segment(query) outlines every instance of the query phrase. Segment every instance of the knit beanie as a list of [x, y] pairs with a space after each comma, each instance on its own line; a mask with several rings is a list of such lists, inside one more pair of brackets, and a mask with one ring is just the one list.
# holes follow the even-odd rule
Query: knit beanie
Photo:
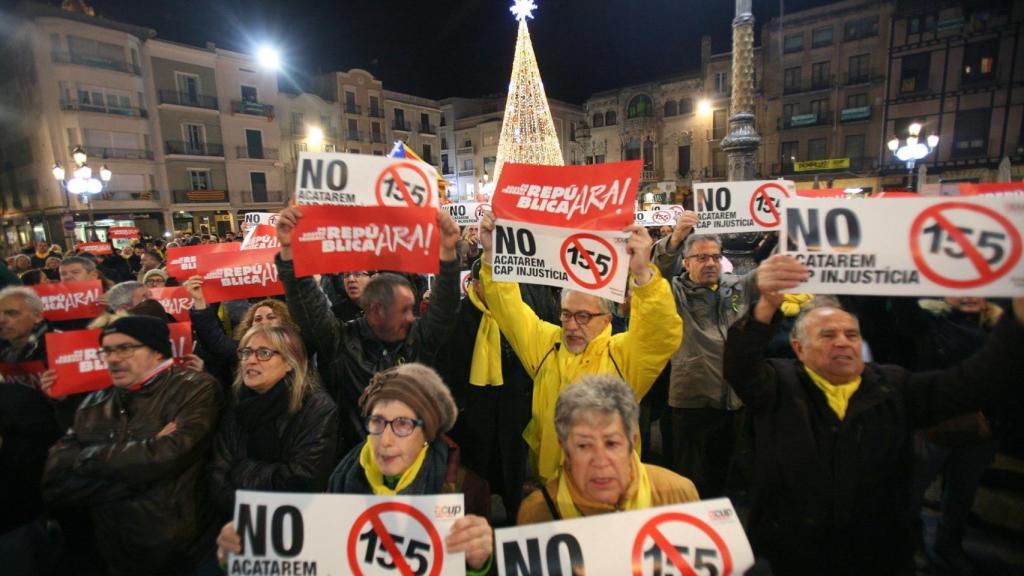
[[409, 406], [419, 419], [424, 420], [423, 430], [427, 442], [431, 442], [440, 435], [446, 433], [454, 426], [457, 415], [457, 408], [449, 390], [435, 370], [421, 363], [407, 363], [376, 373], [359, 399], [359, 406], [364, 416], [369, 414], [378, 402], [398, 400]]
[[168, 321], [168, 315], [159, 301], [151, 299], [146, 299], [135, 306], [127, 310], [128, 315], [136, 315], [147, 316], [166, 321]]
[[129, 315], [118, 318], [104, 328], [100, 335], [100, 344], [106, 335], [118, 333], [132, 338], [159, 353], [165, 358], [171, 358], [173, 354], [170, 341], [169, 329], [166, 321], [149, 316]]

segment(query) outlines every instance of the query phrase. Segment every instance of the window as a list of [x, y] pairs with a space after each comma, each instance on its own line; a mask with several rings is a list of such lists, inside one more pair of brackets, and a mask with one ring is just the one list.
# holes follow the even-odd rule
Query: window
[[857, 40], [865, 38], [877, 36], [878, 34], [879, 17], [876, 15], [848, 21], [844, 23], [844, 40], [847, 41]]
[[605, 162], [605, 156], [606, 155], [603, 154], [599, 155], [595, 155], [594, 158], [594, 163], [597, 164], [601, 164]]
[[463, 164], [462, 169], [464, 171], [472, 171], [473, 169], [473, 160], [472, 158], [468, 158], [463, 160]]
[[870, 80], [870, 54], [861, 54], [849, 57], [848, 72], [848, 84], [866, 82]]
[[610, 110], [605, 113], [605, 125], [609, 126], [613, 126], [617, 124], [617, 114], [615, 110]]
[[466, 148], [472, 148], [473, 144], [471, 140], [470, 139], [466, 139], [463, 144], [463, 147]]
[[83, 110], [125, 115], [131, 115], [132, 111], [130, 95], [122, 91], [94, 86], [79, 86], [77, 90], [79, 107]]
[[719, 94], [729, 94], [729, 83], [728, 74], [725, 72], [716, 72], [714, 75], [715, 92]]
[[336, 145], [334, 144], [329, 143], [325, 143], [323, 144], [324, 152], [335, 152], [336, 150]]
[[631, 100], [627, 108], [627, 118], [631, 118], [649, 117], [654, 115], [653, 110], [653, 104], [649, 96], [643, 95], [638, 95]]
[[187, 172], [190, 190], [211, 190], [211, 179], [209, 170], [201, 169], [189, 169]]
[[851, 94], [847, 96], [847, 108], [855, 108], [870, 106], [869, 93], [858, 93], [856, 94]]
[[693, 102], [691, 98], [684, 98], [679, 101], [679, 114], [693, 114]]
[[441, 158], [442, 174], [450, 174], [449, 166], [448, 161], [448, 154], [441, 154]]
[[179, 103], [198, 105], [199, 101], [200, 90], [199, 77], [196, 75], [179, 72], [175, 72], [176, 85], [178, 93]]
[[241, 93], [241, 100], [244, 102], [249, 102], [254, 103], [258, 102], [258, 97], [257, 88], [250, 86], [242, 85], [240, 89]]
[[829, 109], [829, 99], [817, 99], [810, 102], [810, 113], [815, 114], [819, 122], [825, 122]]
[[345, 107], [347, 113], [357, 113], [356, 96], [355, 92], [347, 91], [345, 93]]
[[998, 49], [996, 41], [967, 44], [964, 48], [964, 59], [961, 80], [962, 84], [990, 81], [995, 79], [995, 59]]
[[797, 101], [793, 103], [788, 103], [783, 105], [783, 119], [788, 122], [792, 117], [800, 114], [800, 105]]
[[399, 108], [394, 108], [394, 128], [400, 130], [408, 130], [404, 115], [404, 110]]
[[627, 142], [625, 148], [625, 160], [629, 161], [632, 160], [640, 160], [642, 152], [639, 139], [635, 137], [631, 137]]
[[330, 116], [326, 115], [320, 115], [320, 125], [325, 134], [329, 133], [332, 125]]
[[826, 88], [831, 84], [830, 63], [829, 61], [825, 61], [812, 64], [812, 75], [811, 79], [812, 85], [812, 89]]
[[267, 178], [265, 172], [250, 172], [251, 198], [251, 202], [268, 202]]
[[713, 110], [713, 139], [718, 140], [724, 138], [727, 132], [728, 125], [727, 118], [727, 109], [722, 108]]
[[422, 144], [422, 160], [429, 164], [433, 164], [432, 153], [432, 148], [430, 144]]
[[291, 130], [292, 134], [296, 135], [300, 135], [304, 134], [304, 115], [299, 112], [291, 112]]
[[677, 172], [680, 177], [686, 177], [691, 171], [691, 145], [680, 145], [677, 149], [677, 161], [678, 167]]
[[146, 190], [146, 180], [145, 175], [139, 174], [129, 174], [113, 173], [110, 181], [107, 186], [107, 190], [114, 192], [142, 192]]
[[911, 17], [907, 19], [907, 34], [916, 34], [924, 32], [935, 32], [937, 19], [935, 14], [925, 14]]
[[901, 94], [920, 92], [928, 89], [930, 60], [931, 56], [930, 52], [925, 52], [904, 57], [901, 60], [901, 72], [899, 90]]
[[991, 120], [991, 108], [983, 108], [959, 112], [956, 119], [954, 140], [952, 154], [957, 157], [970, 156], [982, 156], [986, 154]]
[[601, 113], [595, 113], [592, 117], [592, 126], [595, 128], [604, 126], [604, 115]]
[[260, 159], [264, 158], [264, 153], [262, 139], [262, 134], [261, 130], [245, 129], [246, 143], [246, 148], [247, 158], [256, 159]]
[[360, 149], [356, 148], [350, 148], [349, 151], [349, 153], [355, 154], [359, 154], [361, 153]]
[[827, 147], [827, 139], [825, 138], [808, 139], [808, 160], [823, 160], [828, 158]]
[[117, 45], [69, 35], [67, 38], [70, 56], [73, 62], [107, 64], [125, 64], [125, 58], [124, 47]]
[[184, 123], [182, 127], [184, 146], [184, 153], [189, 154], [203, 154], [205, 150], [205, 126], [198, 124]]
[[[441, 148], [442, 150], [446, 150], [448, 149], [447, 138], [446, 136], [441, 136]], [[375, 130], [377, 132], [379, 132], [379, 125], [375, 123], [374, 122], [374, 126], [377, 126]]]
[[833, 27], [832, 26], [816, 29], [812, 31], [812, 48], [817, 48], [832, 45], [833, 43]]
[[573, 121], [569, 123], [570, 133], [570, 141], [576, 141], [576, 123], [577, 122]]
[[643, 144], [643, 170], [648, 171], [654, 171], [654, 142], [648, 137]]
[[[381, 134], [381, 126], [379, 122], [372, 122], [371, 125], [371, 138], [373, 142], [384, 142]], [[442, 149], [446, 148], [445, 138], [442, 138]]]
[[849, 160], [850, 169], [856, 171], [864, 169], [865, 135], [861, 134], [855, 135], [847, 135], [844, 139], [844, 154]]
[[380, 111], [379, 98], [376, 96], [369, 96], [370, 110], [370, 116], [380, 117]]
[[784, 36], [783, 49], [784, 53], [788, 53], [797, 52], [803, 50], [803, 34], [801, 33], [788, 35]]
[[354, 119], [347, 119], [347, 128], [348, 134], [347, 139], [352, 140], [359, 140], [358, 122]]
[[664, 105], [664, 116], [667, 117], [676, 116], [678, 113], [678, 105], [676, 101], [672, 100], [667, 100]]
[[799, 91], [801, 86], [801, 67], [792, 67], [784, 70], [784, 92], [789, 93]]
[[781, 155], [781, 160], [783, 164], [790, 164], [798, 160], [799, 156], [799, 141], [788, 141], [781, 143], [780, 151]]
[[84, 143], [90, 156], [123, 158], [132, 157], [139, 147], [138, 133], [83, 128]]
[[429, 115], [426, 113], [420, 113], [420, 123], [421, 131], [425, 132], [429, 132], [430, 128]]

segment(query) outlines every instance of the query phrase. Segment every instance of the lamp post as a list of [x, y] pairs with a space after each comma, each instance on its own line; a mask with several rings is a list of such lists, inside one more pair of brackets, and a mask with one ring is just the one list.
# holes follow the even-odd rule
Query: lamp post
[[939, 136], [935, 134], [928, 135], [924, 143], [920, 142], [919, 138], [922, 128], [921, 124], [914, 122], [908, 128], [908, 137], [902, 142], [898, 136], [894, 136], [887, 144], [889, 150], [900, 160], [906, 163], [906, 167], [908, 171], [908, 189], [913, 190], [913, 172], [916, 162], [924, 158], [938, 146]]
[[65, 179], [65, 170], [59, 161], [55, 162], [52, 172], [54, 177], [60, 184], [65, 193], [68, 200], [68, 207], [70, 211], [70, 194], [78, 195], [83, 203], [87, 204], [89, 215], [89, 228], [93, 237], [95, 236], [95, 230], [93, 226], [93, 206], [89, 195], [102, 192], [112, 177], [112, 173], [105, 164], [99, 170], [99, 179], [93, 177], [92, 169], [87, 165], [88, 156], [81, 146], [76, 146], [72, 151], [72, 158], [76, 166], [71, 178]]

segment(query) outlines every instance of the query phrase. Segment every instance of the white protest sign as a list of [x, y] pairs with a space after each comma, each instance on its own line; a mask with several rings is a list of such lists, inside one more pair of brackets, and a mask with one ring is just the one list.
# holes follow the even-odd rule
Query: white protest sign
[[265, 248], [275, 248], [279, 247], [276, 234], [277, 213], [253, 212], [245, 214], [241, 229], [245, 234], [241, 246], [241, 250], [247, 250]]
[[658, 204], [654, 204], [649, 207], [649, 211], [668, 211], [672, 212], [677, 216], [681, 215], [686, 209], [681, 205], [673, 204], [666, 204], [662, 205]]
[[769, 231], [779, 229], [780, 213], [786, 199], [797, 196], [795, 185], [792, 181], [774, 180], [762, 181], [719, 182], [699, 183], [694, 184], [694, 208], [701, 219], [695, 230], [701, 233], [728, 233]]
[[675, 212], [667, 210], [651, 210], [649, 211], [641, 211], [635, 212], [635, 223], [647, 227], [674, 226], [677, 216]]
[[410, 159], [343, 153], [314, 153], [302, 152], [299, 157], [296, 175], [296, 203], [300, 205], [316, 204], [350, 206], [438, 206], [437, 176], [436, 170], [427, 163]]
[[495, 281], [510, 281], [579, 289], [585, 289], [589, 293], [618, 302], [624, 301], [626, 283], [629, 271], [629, 256], [626, 249], [629, 234], [619, 232], [567, 230], [563, 228], [498, 219], [495, 224], [493, 273]]
[[967, 295], [997, 297], [1024, 296], [1024, 267], [1021, 232], [1024, 227], [1024, 198], [1000, 195], [963, 198], [924, 197], [859, 200], [827, 199], [790, 199], [784, 211], [780, 239], [781, 250], [802, 262], [812, 271], [812, 277], [795, 291], [828, 294], [930, 296]]
[[482, 215], [485, 211], [491, 211], [490, 203], [474, 202], [472, 203], [455, 203], [442, 205], [442, 209], [448, 212], [458, 226], [474, 225], [479, 223]]
[[754, 556], [735, 510], [728, 499], [722, 498], [630, 512], [620, 512], [562, 521], [499, 529], [495, 531], [495, 550], [498, 573], [505, 576], [525, 576], [535, 574], [609, 574], [623, 575], [708, 574], [731, 576], [742, 574], [754, 565]]
[[260, 574], [320, 575], [331, 574], [409, 576], [425, 574], [436, 575], [465, 575], [464, 554], [446, 554], [443, 543], [455, 521], [464, 515], [463, 495], [459, 494], [410, 497], [383, 497], [350, 495], [253, 492], [240, 490], [236, 494], [235, 526], [242, 543], [242, 553], [228, 557], [227, 574], [233, 576]]

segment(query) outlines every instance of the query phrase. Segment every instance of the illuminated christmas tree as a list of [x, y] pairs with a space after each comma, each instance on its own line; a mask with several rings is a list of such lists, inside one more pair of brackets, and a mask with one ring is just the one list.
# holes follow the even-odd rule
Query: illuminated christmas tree
[[499, 141], [494, 175], [490, 182], [497, 183], [504, 162], [560, 166], [564, 163], [526, 22], [526, 18], [533, 18], [532, 13], [537, 7], [533, 0], [515, 0], [515, 4], [510, 9], [519, 22], [517, 43], [501, 133]]

